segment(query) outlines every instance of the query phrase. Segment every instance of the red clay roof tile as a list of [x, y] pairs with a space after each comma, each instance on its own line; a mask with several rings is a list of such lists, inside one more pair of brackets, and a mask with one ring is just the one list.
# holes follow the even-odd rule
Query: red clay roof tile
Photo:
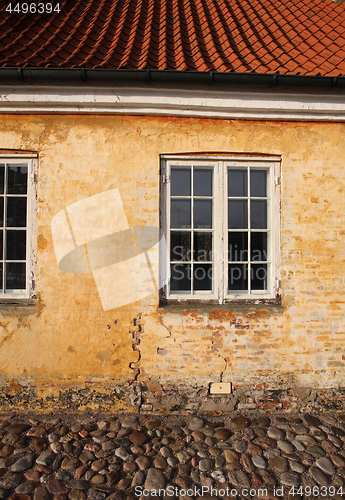
[[118, 69], [124, 68], [141, 69], [253, 72], [316, 75], [334, 75], [345, 74], [345, 4], [336, 5], [330, 0], [233, 0], [76, 0], [72, 2], [61, 0], [60, 13], [46, 14], [10, 14], [3, 9], [0, 13], [0, 66], [35, 66], [76, 67]]

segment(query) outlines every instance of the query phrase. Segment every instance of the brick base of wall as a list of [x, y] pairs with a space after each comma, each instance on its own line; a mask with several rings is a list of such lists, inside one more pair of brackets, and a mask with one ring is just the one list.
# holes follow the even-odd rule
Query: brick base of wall
[[133, 411], [143, 413], [200, 413], [225, 414], [236, 412], [294, 413], [299, 412], [338, 412], [345, 411], [345, 388], [319, 389], [295, 386], [287, 388], [275, 390], [259, 386], [233, 387], [231, 394], [221, 395], [209, 395], [209, 387], [165, 387], [156, 382], [147, 384], [136, 381], [120, 385], [84, 384], [82, 388], [76, 386], [68, 388], [53, 386], [36, 388], [12, 384], [0, 388], [0, 412], [58, 412], [62, 411], [109, 412]]

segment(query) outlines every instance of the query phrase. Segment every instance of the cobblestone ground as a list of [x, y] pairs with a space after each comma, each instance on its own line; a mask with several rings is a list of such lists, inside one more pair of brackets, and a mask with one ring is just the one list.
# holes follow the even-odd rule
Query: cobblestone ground
[[345, 496], [345, 415], [279, 415], [177, 416], [139, 416], [132, 414], [93, 417], [85, 414], [71, 417], [53, 416], [0, 416], [0, 499], [25, 500], [115, 500], [155, 498], [192, 498], [271, 499], [278, 498], [301, 499], [314, 498], [337, 499]]

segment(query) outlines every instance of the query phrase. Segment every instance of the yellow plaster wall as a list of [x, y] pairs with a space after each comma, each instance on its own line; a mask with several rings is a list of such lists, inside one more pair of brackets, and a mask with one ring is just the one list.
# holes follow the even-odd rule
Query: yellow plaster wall
[[[39, 153], [37, 235], [37, 307], [0, 307], [0, 382], [39, 385], [49, 383], [54, 386], [115, 381], [120, 384], [133, 379], [135, 374], [130, 365], [139, 359], [132, 346], [133, 319], [141, 315], [143, 331], [140, 335], [139, 379], [150, 384], [156, 381], [169, 386], [207, 384], [220, 378], [235, 384], [250, 383], [274, 386], [291, 383], [321, 387], [333, 387], [344, 383], [345, 337], [344, 301], [344, 216], [345, 170], [343, 164], [345, 153], [345, 124], [332, 123], [263, 122], [163, 117], [0, 115], [0, 149], [35, 150]], [[130, 226], [159, 225], [159, 154], [208, 151], [277, 154], [282, 156], [282, 274], [283, 306], [276, 308], [267, 307], [231, 308], [227, 311], [207, 310], [173, 312], [159, 309], [156, 295], [118, 309], [103, 311], [92, 274], [71, 274], [60, 271], [55, 258], [50, 222], [57, 213], [76, 201], [110, 189], [119, 189]]]

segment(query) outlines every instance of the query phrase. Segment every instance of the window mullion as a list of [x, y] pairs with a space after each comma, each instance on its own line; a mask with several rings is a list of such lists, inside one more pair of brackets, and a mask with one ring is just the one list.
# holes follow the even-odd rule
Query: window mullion
[[[216, 169], [214, 200], [215, 208], [219, 206], [220, 220], [218, 221], [215, 216], [215, 232], [217, 228], [217, 234], [215, 238], [217, 242], [217, 253], [215, 253], [216, 259], [214, 264], [216, 273], [216, 281], [218, 293], [218, 299], [220, 304], [224, 303], [224, 298], [226, 294], [226, 274], [227, 258], [224, 258], [227, 254], [225, 246], [227, 245], [227, 219], [225, 211], [227, 207], [227, 195], [226, 191], [227, 187], [226, 178], [226, 170], [224, 162], [218, 162]], [[219, 253], [219, 259], [216, 257]]]
[[165, 298], [169, 296], [170, 292], [170, 281], [169, 277], [171, 273], [170, 254], [171, 256], [171, 240], [170, 217], [171, 204], [170, 195], [171, 164], [167, 162], [162, 165], [162, 182], [161, 186], [163, 199], [165, 199], [164, 213], [164, 217], [162, 221], [162, 227], [163, 233], [166, 237], [166, 249], [160, 249], [161, 254], [162, 258], [161, 270], [163, 278], [162, 282]]
[[33, 170], [32, 161], [28, 161], [27, 168], [28, 168], [27, 173], [27, 181], [26, 204], [26, 261], [25, 265], [26, 279], [26, 291], [29, 291], [30, 287], [30, 282], [31, 276], [29, 271], [30, 269], [30, 239], [31, 215], [31, 208], [30, 204], [31, 196], [31, 187], [33, 180]]
[[194, 295], [194, 165], [191, 165], [191, 265], [191, 294]]
[[250, 296], [251, 292], [251, 200], [250, 171], [250, 167], [247, 168], [247, 173], [248, 199], [248, 272], [248, 293]]
[[8, 166], [6, 162], [5, 166], [4, 181], [4, 218], [3, 225], [4, 223], [3, 230], [3, 284], [3, 292], [5, 295], [6, 291], [5, 287], [6, 279], [6, 272], [7, 274], [6, 263], [7, 257], [6, 253], [7, 231], [7, 186]]

